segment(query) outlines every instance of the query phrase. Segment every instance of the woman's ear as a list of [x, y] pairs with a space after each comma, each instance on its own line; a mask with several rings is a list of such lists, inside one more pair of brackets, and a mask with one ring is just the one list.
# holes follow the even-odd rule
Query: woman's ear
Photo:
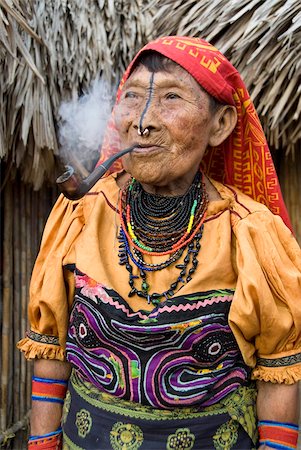
[[235, 107], [231, 105], [224, 105], [219, 108], [216, 112], [214, 116], [213, 121], [214, 121], [211, 134], [209, 138], [209, 144], [213, 147], [220, 145], [221, 143], [225, 141], [227, 137], [231, 134], [235, 127], [237, 122], [237, 111]]

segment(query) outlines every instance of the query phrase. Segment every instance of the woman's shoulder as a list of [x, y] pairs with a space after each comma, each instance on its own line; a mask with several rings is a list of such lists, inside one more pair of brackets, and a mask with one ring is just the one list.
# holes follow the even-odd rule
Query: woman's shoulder
[[120, 188], [118, 184], [119, 173], [113, 173], [97, 181], [87, 194], [82, 198], [83, 206], [83, 210], [86, 217], [90, 215], [90, 213], [95, 206], [101, 207], [103, 206], [108, 207], [115, 211], [117, 210], [117, 206], [119, 195]]
[[228, 206], [230, 213], [231, 226], [233, 231], [236, 236], [242, 236], [250, 234], [259, 233], [263, 235], [266, 233], [273, 235], [277, 240], [280, 234], [281, 235], [285, 236], [285, 240], [287, 239], [291, 240], [293, 236], [291, 231], [284, 223], [280, 215], [275, 214], [265, 205], [255, 200], [239, 190], [239, 189], [233, 186], [223, 184], [214, 180], [210, 180], [219, 193], [224, 202], [227, 198]]
[[245, 193], [241, 192], [237, 187], [223, 184], [214, 180], [210, 180], [219, 193], [222, 199], [226, 199], [229, 201], [230, 209], [236, 212], [241, 218], [245, 218], [247, 216], [252, 215], [256, 213], [261, 213], [274, 216], [273, 214], [266, 205], [252, 198]]

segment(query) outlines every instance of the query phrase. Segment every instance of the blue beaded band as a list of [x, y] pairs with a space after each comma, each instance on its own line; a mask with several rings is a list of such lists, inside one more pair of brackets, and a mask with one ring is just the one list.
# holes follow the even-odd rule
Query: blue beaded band
[[31, 395], [32, 400], [37, 401], [44, 401], [52, 403], [58, 403], [63, 405], [64, 403], [64, 399], [56, 398], [52, 398], [40, 396]]
[[29, 440], [30, 441], [44, 438], [53, 436], [62, 432], [62, 428], [60, 427], [55, 431], [51, 432], [41, 435], [30, 435]]
[[33, 376], [32, 381], [32, 401], [40, 401], [56, 403], [63, 404], [66, 393], [67, 387], [68, 382], [66, 380], [62, 380], [43, 378]]
[[293, 448], [294, 447], [278, 444], [274, 443], [267, 440], [262, 440], [264, 441], [259, 441], [260, 446], [261, 445], [265, 445], [269, 447], [270, 448], [281, 450], [292, 450]]
[[47, 383], [58, 383], [67, 385], [68, 383], [68, 381], [63, 379], [54, 379], [42, 378], [34, 376], [33, 375], [32, 380], [35, 381]]
[[264, 421], [258, 421], [258, 426], [265, 425], [282, 427], [286, 427], [291, 428], [298, 431], [299, 427], [297, 424], [286, 422], [279, 422], [270, 420], [266, 420]]
[[259, 441], [259, 445], [264, 445], [268, 447], [273, 449], [284, 450], [291, 450], [297, 448], [298, 432], [299, 428], [297, 424], [288, 422], [281, 422], [270, 420], [265, 420], [261, 421], [258, 421]]

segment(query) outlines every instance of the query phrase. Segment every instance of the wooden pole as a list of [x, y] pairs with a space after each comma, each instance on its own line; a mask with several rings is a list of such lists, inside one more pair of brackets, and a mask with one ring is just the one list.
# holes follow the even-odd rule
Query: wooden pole
[[295, 235], [300, 245], [301, 243], [301, 225], [300, 221], [301, 213], [301, 205], [300, 201], [301, 195], [301, 181], [300, 177], [301, 167], [301, 153], [296, 151], [294, 155], [290, 154], [287, 158], [283, 154], [282, 160], [280, 166], [280, 181], [284, 199], [290, 216]]
[[[20, 227], [21, 235], [20, 233], [21, 249], [21, 264], [20, 262], [21, 270], [21, 305], [20, 309], [21, 315], [21, 336], [25, 336], [26, 331], [27, 313], [27, 289], [26, 266], [26, 224], [25, 201], [25, 186], [23, 185], [20, 193], [21, 205], [23, 205], [20, 220]], [[26, 362], [24, 357], [21, 358], [20, 373], [20, 379], [21, 389], [24, 393], [26, 382]], [[20, 398], [20, 409], [23, 414], [24, 408], [24, 395], [23, 398]]]
[[[13, 302], [14, 318], [14, 326], [12, 329], [15, 343], [22, 337], [20, 332], [21, 314], [20, 308], [21, 302], [21, 294], [20, 290], [21, 284], [20, 261], [20, 217], [21, 212], [20, 205], [20, 183], [16, 182], [14, 184], [14, 204], [13, 239], [14, 242], [13, 247], [14, 282]], [[20, 397], [22, 397], [22, 392], [20, 382], [20, 365], [21, 353], [15, 348], [13, 349], [14, 359], [13, 384], [13, 390], [14, 394], [13, 398], [14, 410], [14, 421], [20, 421], [22, 412], [20, 412]]]
[[9, 180], [5, 188], [4, 195], [4, 215], [5, 219], [4, 224], [3, 262], [3, 295], [2, 318], [2, 341], [1, 370], [1, 410], [0, 419], [1, 429], [5, 430], [8, 424], [8, 410], [9, 406], [8, 401], [9, 375], [9, 365], [11, 354], [10, 342], [11, 330], [11, 325], [10, 321], [12, 300], [12, 280], [13, 276], [12, 265], [12, 253], [13, 207], [12, 185]]
[[[26, 187], [26, 234], [27, 238], [26, 243], [26, 296], [25, 300], [26, 308], [25, 321], [25, 325], [26, 331], [29, 327], [27, 310], [27, 306], [29, 301], [29, 289], [30, 279], [32, 271], [33, 261], [33, 257], [34, 257], [32, 249], [33, 237], [37, 232], [33, 227], [32, 217], [31, 210], [32, 208], [33, 190], [31, 187]], [[28, 410], [30, 406], [31, 396], [31, 384], [32, 368], [32, 364], [28, 364], [23, 358], [25, 367], [24, 370], [24, 396], [23, 415], [25, 415]]]

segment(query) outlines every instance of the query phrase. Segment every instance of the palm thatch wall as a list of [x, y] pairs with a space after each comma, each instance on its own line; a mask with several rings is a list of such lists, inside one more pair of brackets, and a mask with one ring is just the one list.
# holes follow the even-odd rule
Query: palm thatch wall
[[299, 174], [301, 167], [301, 97], [300, 93], [301, 65], [301, 4], [296, 0], [228, 0], [186, 0], [0, 0], [0, 106], [1, 214], [2, 276], [0, 289], [3, 297], [0, 307], [2, 342], [0, 357], [1, 365], [0, 444], [6, 442], [14, 448], [23, 448], [22, 436], [11, 439], [19, 428], [26, 427], [28, 410], [30, 406], [29, 391], [31, 368], [14, 348], [15, 342], [22, 337], [27, 326], [25, 312], [28, 299], [28, 283], [46, 217], [57, 193], [50, 185], [54, 178], [57, 156], [60, 150], [57, 140], [58, 109], [61, 102], [85, 92], [95, 78], [101, 73], [112, 82], [118, 81], [125, 67], [138, 49], [151, 38], [161, 35], [180, 34], [204, 37], [221, 49], [241, 72], [253, 97], [270, 144], [276, 151], [284, 193], [297, 235], [301, 242], [299, 219], [301, 211], [301, 184]]
[[51, 206], [57, 196], [57, 190], [53, 188], [33, 191], [32, 187], [21, 182], [20, 176], [16, 176], [14, 180], [8, 180], [4, 191], [1, 214], [5, 221], [1, 238], [3, 238], [1, 252], [3, 256], [2, 278], [1, 282], [2, 298], [0, 310], [1, 324], [1, 339], [0, 358], [1, 372], [0, 425], [0, 446], [9, 441], [19, 429], [24, 429], [24, 433], [19, 433], [18, 438], [13, 444], [13, 448], [19, 449], [23, 448], [22, 442], [26, 440], [27, 435], [28, 413], [30, 405], [30, 398], [32, 367], [16, 349], [15, 344], [25, 333], [28, 328], [27, 318], [28, 288], [33, 262], [38, 250], [42, 231]]
[[0, 62], [1, 66], [0, 85], [1, 99], [0, 124], [0, 156], [7, 160], [12, 167], [20, 168], [24, 182], [32, 184], [38, 190], [46, 179], [53, 179], [54, 159], [58, 152], [56, 133], [56, 124], [58, 108], [62, 100], [75, 96], [89, 87], [92, 81], [102, 72], [108, 79], [118, 79], [128, 61], [148, 38], [151, 27], [150, 13], [144, 9], [142, 0], [126, 1], [84, 0], [62, 1], [35, 0], [29, 2], [25, 0], [0, 0]]

